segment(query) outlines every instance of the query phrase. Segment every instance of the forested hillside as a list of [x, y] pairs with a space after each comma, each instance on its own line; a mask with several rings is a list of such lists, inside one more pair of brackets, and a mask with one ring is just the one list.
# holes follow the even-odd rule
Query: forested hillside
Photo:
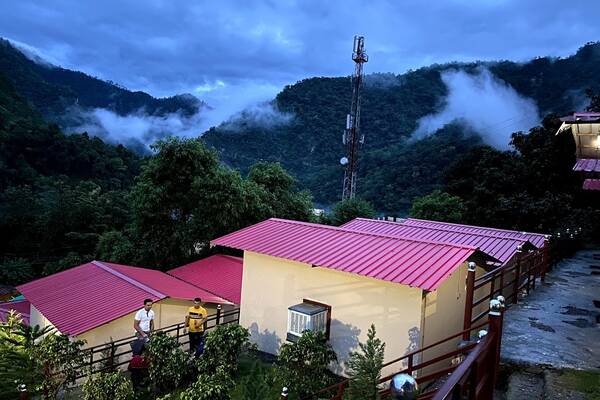
[[139, 173], [140, 158], [124, 147], [105, 144], [102, 140], [84, 135], [63, 135], [56, 125], [47, 124], [37, 112], [29, 107], [25, 99], [18, 95], [6, 78], [0, 75], [0, 251], [3, 267], [0, 271], [3, 282], [20, 281], [25, 277], [33, 275], [36, 268], [50, 270], [76, 262], [81, 257], [87, 257], [94, 253], [98, 238], [105, 230], [122, 229], [131, 218], [127, 201], [127, 194], [135, 176]]
[[146, 93], [138, 91], [134, 92], [126, 89], [112, 82], [104, 81], [81, 72], [70, 70], [40, 62], [34, 62], [17, 49], [8, 41], [0, 38], [0, 73], [4, 74], [14, 86], [18, 93], [28, 99], [43, 116], [52, 121], [57, 117], [63, 116], [66, 110], [74, 106], [85, 108], [104, 108], [115, 112], [120, 115], [126, 115], [141, 110], [150, 115], [163, 115], [169, 113], [180, 112], [185, 115], [191, 115], [197, 112], [203, 104], [193, 96], [184, 94], [167, 98], [155, 98]]
[[[441, 185], [444, 167], [465, 153], [472, 146], [479, 143], [479, 139], [461, 125], [449, 125], [437, 135], [418, 141], [406, 141], [417, 126], [418, 119], [441, 109], [447, 89], [441, 79], [442, 72], [456, 67], [471, 73], [485, 65], [494, 76], [509, 84], [520, 94], [531, 98], [536, 102], [542, 117], [551, 112], [566, 113], [583, 104], [584, 90], [600, 88], [600, 44], [590, 44], [583, 47], [574, 55], [565, 59], [538, 58], [526, 63], [504, 62], [438, 65], [407, 72], [401, 75], [379, 74], [367, 76], [363, 93], [361, 127], [366, 136], [359, 177], [359, 194], [374, 203], [378, 211], [403, 212], [409, 207], [414, 197], [428, 193]], [[256, 125], [226, 124], [209, 130], [202, 138], [217, 149], [225, 162], [244, 171], [256, 160], [278, 160], [297, 177], [301, 183], [312, 191], [317, 201], [328, 204], [337, 200], [340, 195], [343, 171], [338, 161], [344, 154], [341, 138], [351, 94], [350, 78], [310, 78], [285, 88], [274, 101], [279, 110], [295, 116], [289, 124], [272, 127], [261, 127]], [[490, 124], [498, 123], [494, 108], [488, 111]]]

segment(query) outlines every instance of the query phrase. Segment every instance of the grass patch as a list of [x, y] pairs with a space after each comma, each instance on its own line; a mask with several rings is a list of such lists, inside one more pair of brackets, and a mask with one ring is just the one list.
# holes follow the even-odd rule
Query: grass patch
[[564, 370], [561, 374], [559, 380], [564, 387], [570, 390], [579, 392], [585, 395], [587, 400], [600, 400], [600, 372], [590, 371]]

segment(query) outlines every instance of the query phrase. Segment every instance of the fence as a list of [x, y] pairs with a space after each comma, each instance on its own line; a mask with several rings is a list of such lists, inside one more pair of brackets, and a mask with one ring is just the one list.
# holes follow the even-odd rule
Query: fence
[[[129, 363], [131, 357], [124, 357], [132, 354], [131, 344], [137, 337], [135, 335], [121, 339], [104, 344], [83, 349], [84, 352], [88, 353], [88, 361], [80, 367], [81, 372], [78, 378], [85, 377], [92, 373], [110, 370], [117, 368]], [[218, 305], [216, 314], [209, 316], [205, 322], [205, 331], [209, 331], [219, 325], [223, 325], [233, 323], [239, 323], [239, 308], [224, 312]], [[185, 324], [183, 322], [176, 324], [154, 330], [154, 334], [161, 332], [173, 336], [177, 339], [181, 346], [186, 346], [189, 342], [187, 335], [182, 332], [184, 332]]]
[[[465, 332], [461, 331], [444, 339], [407, 354], [399, 358], [390, 361], [384, 364], [383, 368], [391, 366], [397, 366], [398, 370], [394, 373], [381, 378], [378, 383], [382, 385], [389, 383], [394, 376], [399, 373], [404, 373], [413, 375], [417, 375], [416, 382], [421, 385], [425, 385], [434, 382], [438, 379], [447, 375], [457, 368], [459, 362], [471, 350], [478, 344], [474, 342], [465, 343], [457, 349], [429, 359], [422, 361], [425, 352], [435, 352], [435, 349], [445, 344], [450, 341], [459, 341]], [[350, 379], [345, 379], [335, 384], [322, 389], [303, 400], [329, 399], [330, 400], [342, 400], [345, 392], [350, 382]], [[468, 335], [472, 331], [480, 329], [488, 325], [487, 321], [468, 328], [466, 332]], [[380, 391], [382, 398], [387, 398], [390, 394], [390, 390], [387, 388]], [[434, 393], [433, 390], [422, 395], [422, 399], [426, 399]], [[430, 372], [423, 373], [426, 367]]]
[[498, 300], [494, 300], [490, 302], [489, 321], [489, 331], [455, 370], [440, 388], [429, 395], [419, 396], [420, 400], [430, 399], [435, 400], [488, 400], [493, 398], [500, 357], [504, 304]]
[[[475, 268], [470, 265], [467, 276], [467, 285], [463, 328], [466, 329], [479, 321], [487, 315], [489, 310], [487, 304], [498, 295], [502, 295], [508, 303], [516, 304], [519, 300], [519, 295], [523, 290], [527, 294], [536, 287], [536, 281], [538, 277], [542, 283], [545, 279], [545, 275], [550, 265], [550, 246], [547, 239], [545, 245], [540, 249], [528, 252], [518, 251], [515, 257], [505, 264], [475, 279]], [[464, 339], [468, 339], [465, 334]]]

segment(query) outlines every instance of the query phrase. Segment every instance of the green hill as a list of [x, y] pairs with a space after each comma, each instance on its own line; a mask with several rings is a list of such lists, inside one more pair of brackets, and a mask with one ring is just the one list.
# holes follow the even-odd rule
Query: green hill
[[[408, 72], [402, 75], [376, 74], [367, 78], [363, 93], [361, 127], [366, 136], [366, 142], [363, 148], [358, 190], [360, 195], [373, 202], [379, 211], [404, 212], [415, 196], [423, 195], [441, 185], [443, 168], [480, 141], [459, 125], [446, 126], [439, 134], [417, 142], [406, 140], [417, 126], [419, 118], [437, 111], [442, 107], [447, 90], [441, 78], [443, 71], [459, 68], [469, 73], [485, 66], [498, 78], [509, 84], [520, 94], [531, 98], [536, 102], [542, 116], [552, 112], [564, 113], [574, 109], [587, 88], [598, 89], [600, 85], [600, 44], [587, 44], [571, 57], [556, 59], [547, 57], [537, 58], [525, 63], [503, 62], [437, 65]], [[244, 171], [257, 160], [278, 160], [299, 179], [300, 183], [312, 191], [317, 201], [327, 204], [337, 200], [340, 196], [343, 171], [338, 161], [344, 153], [341, 138], [351, 94], [350, 78], [310, 78], [286, 87], [274, 100], [277, 110], [294, 114], [294, 119], [290, 124], [273, 127], [261, 127], [254, 124], [225, 124], [209, 130], [203, 137], [206, 142], [217, 149], [225, 162]], [[489, 110], [490, 121], [494, 121], [495, 110]]]

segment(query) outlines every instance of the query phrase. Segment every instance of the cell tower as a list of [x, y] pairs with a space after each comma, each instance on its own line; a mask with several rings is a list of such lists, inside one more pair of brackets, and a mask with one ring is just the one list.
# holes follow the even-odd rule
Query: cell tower
[[343, 135], [343, 143], [346, 147], [346, 156], [341, 158], [340, 163], [345, 166], [345, 171], [343, 185], [342, 200], [350, 199], [355, 197], [356, 187], [356, 179], [358, 163], [358, 151], [360, 147], [364, 142], [364, 135], [360, 133], [360, 92], [364, 76], [363, 71], [363, 63], [368, 62], [368, 57], [364, 50], [364, 36], [355, 36], [352, 58], [355, 63], [355, 70], [352, 79], [352, 98], [351, 109], [346, 119], [346, 128]]

